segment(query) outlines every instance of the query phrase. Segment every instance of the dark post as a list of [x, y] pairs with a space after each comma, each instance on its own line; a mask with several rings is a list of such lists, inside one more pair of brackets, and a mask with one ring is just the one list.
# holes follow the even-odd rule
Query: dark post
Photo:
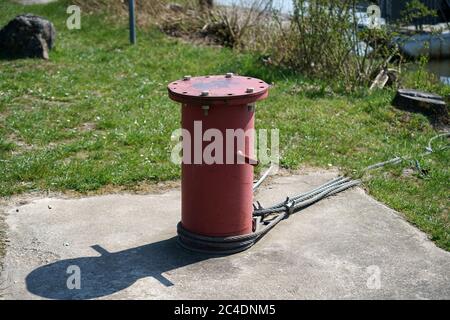
[[136, 43], [136, 39], [135, 20], [135, 1], [133, 0], [129, 0], [129, 17], [130, 35], [130, 42], [131, 44], [135, 44]]

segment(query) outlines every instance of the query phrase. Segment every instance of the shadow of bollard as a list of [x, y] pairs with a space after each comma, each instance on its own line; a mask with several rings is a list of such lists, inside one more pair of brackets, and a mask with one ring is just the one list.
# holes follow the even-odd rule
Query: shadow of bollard
[[[190, 252], [178, 246], [176, 237], [138, 247], [112, 253], [97, 245], [91, 247], [102, 255], [98, 256], [84, 257], [63, 260], [40, 267], [32, 271], [25, 279], [27, 288], [32, 294], [51, 299], [89, 299], [107, 296], [127, 288], [139, 279], [152, 276], [166, 286], [174, 286], [172, 282], [163, 276], [162, 273], [199, 262], [215, 256]], [[70, 266], [77, 266], [80, 271], [80, 289], [69, 289], [67, 283], [71, 274], [67, 272]]]

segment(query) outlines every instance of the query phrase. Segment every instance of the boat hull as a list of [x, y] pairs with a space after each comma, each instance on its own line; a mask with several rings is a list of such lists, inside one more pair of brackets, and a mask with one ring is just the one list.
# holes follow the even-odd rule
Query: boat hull
[[421, 56], [426, 56], [432, 59], [445, 59], [450, 58], [450, 33], [446, 33], [442, 34], [424, 34], [414, 35], [410, 37], [406, 38], [396, 38], [395, 41], [398, 45], [401, 52], [407, 56], [413, 58], [417, 58]]

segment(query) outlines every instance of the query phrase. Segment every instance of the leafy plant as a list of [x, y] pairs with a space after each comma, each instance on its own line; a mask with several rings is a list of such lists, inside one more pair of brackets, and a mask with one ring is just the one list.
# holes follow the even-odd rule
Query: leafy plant
[[385, 67], [396, 53], [396, 48], [389, 45], [389, 39], [388, 30], [383, 27], [368, 29], [361, 29], [358, 22], [357, 9], [357, 0], [342, 1], [328, 0], [294, 0], [294, 13], [288, 25], [279, 24], [282, 29], [278, 42], [275, 46], [272, 54], [275, 61], [309, 76], [322, 79], [334, 79], [340, 81], [347, 89], [352, 90], [361, 85], [367, 85], [381, 68]]
[[429, 17], [436, 17], [437, 13], [433, 10], [432, 10], [427, 6], [418, 0], [413, 0], [406, 3], [404, 10], [402, 10], [401, 14], [401, 18], [400, 22], [406, 25], [411, 23], [415, 23], [416, 29], [422, 29], [422, 25], [418, 25], [418, 19]]

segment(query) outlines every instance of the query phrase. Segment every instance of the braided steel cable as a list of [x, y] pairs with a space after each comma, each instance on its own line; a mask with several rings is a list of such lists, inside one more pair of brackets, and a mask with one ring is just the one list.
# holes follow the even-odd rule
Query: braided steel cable
[[[258, 223], [259, 225], [254, 232], [248, 234], [223, 237], [214, 237], [195, 234], [185, 229], [180, 222], [177, 226], [177, 230], [179, 238], [179, 242], [183, 247], [200, 252], [206, 253], [223, 254], [230, 254], [242, 251], [251, 247], [265, 235], [282, 220], [301, 209], [327, 197], [352, 187], [361, 182], [357, 180], [350, 181], [350, 179], [342, 177], [338, 177], [308, 192], [289, 198], [284, 202], [280, 203], [268, 208], [263, 208], [255, 210], [253, 214], [255, 218], [261, 217], [264, 219]], [[263, 221], [269, 215], [275, 215], [270, 221]]]

